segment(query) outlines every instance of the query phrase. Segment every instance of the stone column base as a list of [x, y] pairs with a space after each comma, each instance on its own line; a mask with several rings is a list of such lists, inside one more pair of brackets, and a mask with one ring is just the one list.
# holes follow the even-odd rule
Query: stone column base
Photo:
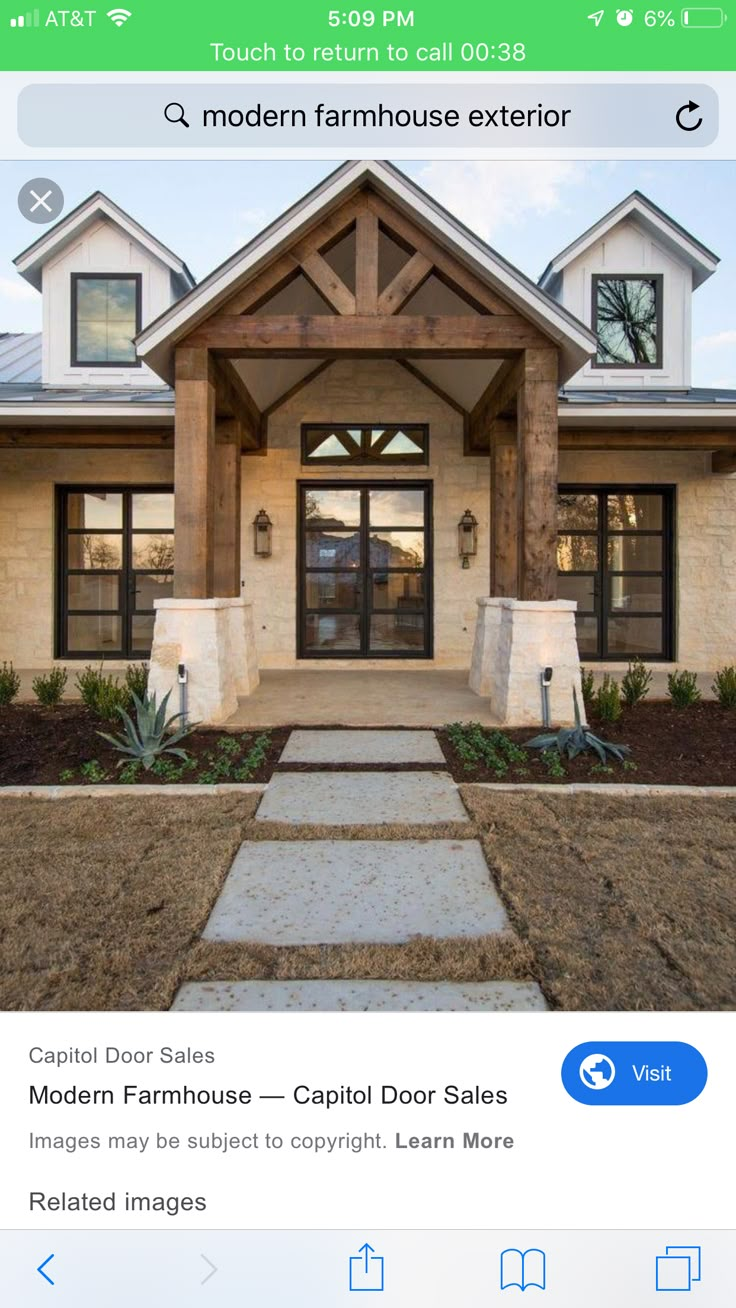
[[238, 697], [250, 694], [258, 685], [259, 679], [251, 603], [234, 598], [190, 599], [173, 598], [155, 601], [156, 615], [148, 684], [149, 690], [156, 693], [159, 703], [167, 691], [171, 691], [169, 706], [172, 713], [179, 711], [178, 664], [184, 664], [187, 670], [187, 707], [190, 721], [219, 723], [231, 716], [237, 708]]
[[504, 726], [540, 726], [543, 719], [541, 672], [547, 665], [554, 670], [549, 692], [551, 721], [554, 726], [574, 723], [573, 687], [576, 691], [582, 716], [583, 708], [580, 666], [575, 627], [576, 602], [564, 600], [541, 602], [501, 598], [478, 599], [478, 614], [469, 686], [479, 694], [490, 697], [491, 712], [495, 721]]

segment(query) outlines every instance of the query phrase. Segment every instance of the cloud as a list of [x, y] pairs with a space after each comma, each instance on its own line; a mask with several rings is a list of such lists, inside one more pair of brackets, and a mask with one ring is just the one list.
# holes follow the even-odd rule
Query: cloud
[[0, 297], [15, 301], [33, 301], [40, 302], [38, 290], [19, 277], [16, 279], [0, 278]]
[[470, 161], [432, 162], [422, 169], [418, 177], [420, 184], [469, 227], [486, 239], [491, 239], [503, 228], [545, 215], [562, 207], [565, 189], [583, 182], [586, 170], [585, 164], [563, 161]]
[[245, 239], [261, 231], [266, 224], [268, 215], [263, 208], [248, 208], [238, 211], [235, 215], [235, 220], [241, 237]]
[[736, 330], [728, 329], [708, 336], [702, 337], [695, 342], [694, 346], [695, 350], [715, 350], [730, 347], [736, 347]]

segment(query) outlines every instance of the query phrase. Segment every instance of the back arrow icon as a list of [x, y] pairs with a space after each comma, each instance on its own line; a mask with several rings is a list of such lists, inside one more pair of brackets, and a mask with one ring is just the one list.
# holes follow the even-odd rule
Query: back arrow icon
[[44, 1270], [53, 1259], [56, 1256], [52, 1254], [43, 1262], [36, 1269], [39, 1274], [52, 1286], [56, 1283], [51, 1278]]
[[682, 130], [690, 132], [697, 130], [703, 124], [703, 118], [701, 117], [695, 122], [687, 125], [683, 120], [684, 115], [688, 113], [693, 113], [701, 107], [696, 103], [692, 101], [680, 107], [676, 113], [676, 120], [677, 124]]
[[208, 1273], [201, 1282], [201, 1285], [206, 1284], [216, 1273], [218, 1269], [215, 1264], [210, 1261], [204, 1254], [200, 1254], [201, 1257], [211, 1270]]

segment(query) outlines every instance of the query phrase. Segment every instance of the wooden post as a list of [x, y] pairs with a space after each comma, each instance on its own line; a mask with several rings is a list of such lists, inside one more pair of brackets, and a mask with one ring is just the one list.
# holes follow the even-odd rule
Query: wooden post
[[524, 376], [517, 397], [518, 448], [518, 562], [519, 576], [518, 599], [530, 601], [549, 601], [557, 599], [557, 562], [558, 424], [558, 359], [556, 349], [525, 349], [524, 358]]
[[356, 274], [355, 313], [359, 315], [378, 315], [378, 243], [379, 233], [377, 216], [368, 210], [359, 213], [356, 220]]
[[490, 593], [492, 597], [516, 598], [518, 594], [517, 504], [517, 450], [515, 445], [502, 444], [495, 439], [492, 427], [490, 438], [491, 500], [491, 542]]
[[241, 423], [235, 419], [217, 421], [215, 437], [215, 506], [214, 529], [214, 595], [223, 598], [238, 598], [241, 593], [241, 467], [242, 461], [241, 444], [242, 440]]
[[215, 388], [210, 369], [207, 349], [179, 347], [176, 351], [175, 467], [175, 558], [174, 593], [177, 598], [209, 598], [214, 596], [214, 492]]

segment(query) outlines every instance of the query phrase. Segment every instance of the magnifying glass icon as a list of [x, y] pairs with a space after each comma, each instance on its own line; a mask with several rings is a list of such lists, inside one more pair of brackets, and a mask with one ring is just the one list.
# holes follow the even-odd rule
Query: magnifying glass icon
[[185, 117], [185, 111], [183, 105], [178, 102], [172, 102], [165, 107], [164, 114], [166, 120], [173, 124], [178, 123], [184, 125], [187, 129], [190, 126]]

